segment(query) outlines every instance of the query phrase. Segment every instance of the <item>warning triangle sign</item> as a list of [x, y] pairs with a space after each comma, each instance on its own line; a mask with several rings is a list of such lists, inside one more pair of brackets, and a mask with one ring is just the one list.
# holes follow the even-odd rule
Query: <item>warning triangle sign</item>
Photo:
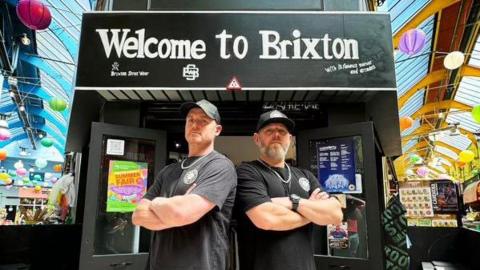
[[232, 78], [227, 85], [226, 90], [229, 91], [241, 91], [242, 89], [242, 87], [239, 80], [234, 76]]

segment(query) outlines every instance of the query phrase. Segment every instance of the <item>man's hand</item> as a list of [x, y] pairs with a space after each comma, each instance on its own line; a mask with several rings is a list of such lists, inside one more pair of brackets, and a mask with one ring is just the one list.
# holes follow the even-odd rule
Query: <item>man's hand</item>
[[324, 192], [323, 192], [318, 188], [316, 188], [311, 194], [309, 198], [309, 200], [315, 201], [316, 200], [324, 200], [329, 198], [329, 197], [328, 193]]

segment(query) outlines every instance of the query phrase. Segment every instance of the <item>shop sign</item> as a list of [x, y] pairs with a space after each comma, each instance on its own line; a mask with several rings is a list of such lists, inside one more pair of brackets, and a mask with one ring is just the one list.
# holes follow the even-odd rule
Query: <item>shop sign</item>
[[99, 12], [85, 13], [83, 17], [76, 85], [78, 89], [157, 89], [224, 90], [233, 77], [242, 79], [242, 90], [297, 90], [396, 90], [390, 22], [389, 14], [360, 12], [355, 13], [248, 11], [188, 11], [178, 12], [166, 11], [162, 12], [123, 12], [107, 13]]

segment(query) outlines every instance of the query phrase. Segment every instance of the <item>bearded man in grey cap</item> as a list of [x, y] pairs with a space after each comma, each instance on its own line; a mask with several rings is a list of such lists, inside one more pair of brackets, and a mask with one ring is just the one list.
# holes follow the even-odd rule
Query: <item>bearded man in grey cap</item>
[[237, 168], [238, 181], [235, 213], [237, 217], [240, 266], [240, 270], [262, 270], [266, 269], [283, 270], [315, 270], [315, 265], [312, 246], [312, 223], [320, 225], [333, 224], [340, 224], [343, 216], [339, 201], [323, 192], [316, 177], [310, 171], [290, 166], [284, 161], [292, 140], [295, 123], [280, 111], [275, 110], [264, 113], [260, 116], [253, 139], [261, 154], [257, 160], [243, 163]]
[[191, 270], [226, 270], [228, 251], [228, 231], [235, 194], [237, 180], [235, 170], [231, 161], [221, 154], [214, 150], [214, 140], [220, 133], [222, 129], [220, 115], [215, 105], [205, 100], [185, 103], [180, 107], [181, 114], [186, 117], [185, 136], [189, 148], [188, 158], [179, 163], [175, 163], [164, 167], [156, 177], [155, 181], [137, 207], [132, 217], [134, 224], [154, 231], [151, 246], [148, 270], [176, 270], [180, 269]]

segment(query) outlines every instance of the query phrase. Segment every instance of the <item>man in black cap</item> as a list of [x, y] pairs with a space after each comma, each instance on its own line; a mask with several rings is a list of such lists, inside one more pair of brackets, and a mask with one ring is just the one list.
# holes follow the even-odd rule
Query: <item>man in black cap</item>
[[237, 168], [238, 181], [235, 211], [238, 219], [238, 231], [240, 266], [240, 270], [262, 270], [266, 269], [283, 270], [314, 270], [315, 266], [312, 245], [312, 222], [319, 225], [334, 224], [340, 224], [343, 216], [340, 204], [336, 198], [330, 198], [328, 194], [321, 191], [318, 180], [310, 171], [292, 167], [285, 163], [285, 158], [292, 139], [292, 134], [295, 126], [294, 122], [281, 112], [275, 110], [264, 113], [260, 117], [253, 139], [260, 152], [260, 156], [258, 160], [243, 163]]
[[234, 167], [230, 160], [214, 150], [214, 139], [221, 133], [220, 116], [216, 107], [205, 99], [195, 103], [191, 102], [182, 104], [180, 109], [183, 116], [186, 116], [185, 135], [189, 148], [188, 158], [179, 163], [172, 164], [163, 168], [157, 176], [154, 183], [137, 206], [132, 218], [134, 224], [154, 231], [150, 254], [149, 269], [154, 270], [177, 270], [181, 269], [210, 270], [225, 270], [227, 265], [228, 243], [228, 231], [235, 194], [237, 180]]

